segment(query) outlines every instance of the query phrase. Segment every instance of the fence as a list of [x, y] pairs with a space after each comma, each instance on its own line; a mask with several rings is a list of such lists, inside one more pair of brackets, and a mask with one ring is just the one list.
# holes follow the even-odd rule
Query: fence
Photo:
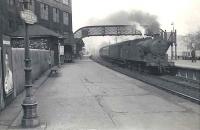
[[[2, 59], [5, 54], [1, 53], [0, 54], [0, 96], [0, 108], [3, 108], [5, 103], [8, 100], [13, 100], [14, 97], [24, 90], [25, 77], [24, 66], [24, 49], [20, 48], [12, 48], [11, 51], [9, 58], [11, 58], [10, 63], [12, 67], [10, 67], [12, 72], [12, 77], [13, 87], [14, 89], [12, 93], [13, 96], [9, 97], [9, 99], [8, 98], [5, 92], [4, 79], [5, 81], [4, 71], [2, 71], [2, 68], [5, 68], [5, 65]], [[50, 68], [49, 67], [50, 62], [53, 66], [54, 64], [54, 52], [52, 51], [35, 49], [31, 49], [30, 52], [31, 56], [32, 74], [32, 79], [33, 81], [37, 79], [39, 77], [46, 71]]]

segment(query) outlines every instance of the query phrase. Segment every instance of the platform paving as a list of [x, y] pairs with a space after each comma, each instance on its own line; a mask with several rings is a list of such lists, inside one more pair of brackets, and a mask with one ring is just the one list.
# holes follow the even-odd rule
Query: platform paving
[[[41, 125], [33, 129], [38, 130], [112, 130], [200, 130], [200, 106], [181, 98], [134, 79], [109, 69], [94, 62], [88, 59], [83, 60], [78, 60], [74, 63], [63, 65], [57, 76], [48, 78], [48, 80], [36, 91], [35, 95], [37, 98], [39, 106], [38, 110], [41, 122]], [[7, 128], [5, 124], [5, 129], [14, 130], [22, 129], [19, 126], [22, 114], [19, 110], [18, 113]], [[0, 124], [0, 128], [4, 129], [4, 127]], [[11, 107], [9, 105], [7, 109]]]

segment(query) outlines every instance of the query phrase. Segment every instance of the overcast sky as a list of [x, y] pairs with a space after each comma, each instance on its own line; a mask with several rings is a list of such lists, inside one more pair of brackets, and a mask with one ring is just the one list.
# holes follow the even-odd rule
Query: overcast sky
[[103, 19], [111, 14], [121, 11], [126, 11], [128, 12], [132, 10], [140, 10], [147, 13], [158, 16], [158, 20], [161, 24], [161, 28], [164, 29], [170, 30], [172, 28], [171, 23], [174, 22], [175, 26], [175, 27], [178, 31], [179, 34], [183, 34], [192, 32], [197, 30], [197, 28], [200, 28], [200, 0], [72, 0], [73, 20], [73, 29], [74, 31], [81, 27], [90, 25], [92, 20], [93, 21], [94, 21], [98, 19]]

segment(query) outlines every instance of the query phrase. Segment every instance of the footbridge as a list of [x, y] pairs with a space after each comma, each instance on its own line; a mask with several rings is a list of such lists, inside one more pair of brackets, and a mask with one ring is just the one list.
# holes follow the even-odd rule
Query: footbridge
[[[79, 39], [86, 38], [84, 37], [97, 36], [118, 36], [125, 35], [123, 36], [130, 35], [142, 35], [142, 34], [141, 30], [137, 29], [137, 26], [133, 25], [101, 25], [97, 26], [89, 26], [83, 27], [77, 30], [74, 34], [74, 38]], [[154, 34], [156, 34], [161, 33], [158, 31], [153, 31], [155, 32], [150, 31], [150, 29], [146, 26], [145, 25], [143, 30], [144, 35], [151, 36]]]
[[171, 44], [171, 51], [173, 55], [173, 46], [175, 46], [175, 58], [177, 54], [176, 34], [176, 30], [174, 30], [170, 32], [165, 31], [161, 29], [153, 29], [152, 27], [146, 26], [139, 26], [139, 27], [136, 25], [99, 25], [97, 26], [86, 26], [81, 28], [74, 32], [74, 35], [75, 41], [80, 47], [81, 49], [81, 46], [84, 46], [84, 44], [82, 40], [83, 38], [93, 36], [127, 36], [142, 35], [154, 37], [159, 37], [164, 40], [165, 40]]

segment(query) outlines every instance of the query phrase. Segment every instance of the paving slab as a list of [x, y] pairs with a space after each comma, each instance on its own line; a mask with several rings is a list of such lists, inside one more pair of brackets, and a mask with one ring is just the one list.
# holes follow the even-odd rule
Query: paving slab
[[[17, 126], [17, 129], [21, 129], [21, 127], [19, 126], [21, 122], [21, 118], [20, 118], [22, 115], [22, 109], [21, 105], [25, 96], [25, 91], [22, 92], [22, 93], [18, 95], [14, 101], [2, 111], [0, 113], [0, 130], [6, 130], [10, 128], [8, 127]], [[48, 71], [44, 73], [38, 80], [34, 81], [33, 88], [33, 92], [35, 93], [42, 84], [46, 81], [48, 77], [49, 71]]]
[[[38, 90], [35, 96], [37, 97], [38, 103], [38, 110], [41, 122], [41, 125], [34, 129], [51, 130], [180, 130], [199, 130], [200, 128], [199, 121], [200, 123], [200, 106], [191, 102], [144, 83], [109, 69], [94, 62], [88, 59], [74, 61], [75, 63], [63, 65], [59, 72], [58, 76], [49, 78]], [[22, 114], [19, 115], [14, 122], [16, 122], [21, 119]], [[16, 127], [9, 127], [10, 130], [17, 129], [21, 129]]]

